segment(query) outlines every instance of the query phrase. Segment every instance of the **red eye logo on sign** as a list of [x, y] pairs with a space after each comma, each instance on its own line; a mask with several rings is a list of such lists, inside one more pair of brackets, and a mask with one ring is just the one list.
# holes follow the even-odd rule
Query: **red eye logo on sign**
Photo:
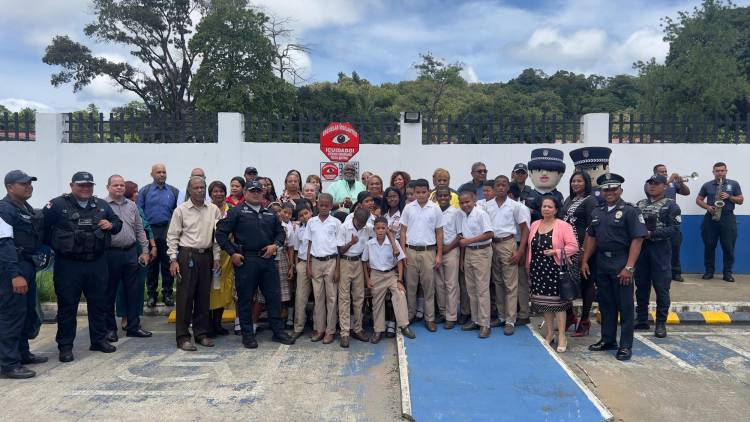
[[339, 169], [337, 165], [333, 163], [321, 163], [320, 176], [325, 180], [329, 181], [336, 180], [339, 175]]
[[329, 160], [336, 162], [348, 162], [359, 150], [359, 135], [349, 123], [336, 122], [332, 122], [321, 132], [320, 139], [320, 149]]

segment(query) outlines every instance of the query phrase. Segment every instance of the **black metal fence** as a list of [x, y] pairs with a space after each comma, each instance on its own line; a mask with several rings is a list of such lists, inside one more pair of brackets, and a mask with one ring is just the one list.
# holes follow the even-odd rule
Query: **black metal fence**
[[610, 143], [748, 143], [748, 136], [750, 132], [750, 114], [730, 116], [671, 116], [667, 117], [651, 116], [635, 113], [619, 113], [610, 116]]
[[319, 143], [321, 133], [330, 122], [349, 122], [357, 132], [362, 144], [400, 144], [399, 127], [399, 116], [395, 114], [377, 114], [362, 116], [318, 116], [298, 115], [285, 118], [247, 114], [245, 118], [244, 127], [244, 137], [246, 142], [285, 143]]
[[35, 122], [35, 115], [32, 113], [9, 113], [5, 112], [0, 114], [0, 141], [36, 141]]
[[423, 144], [525, 144], [548, 143], [577, 143], [581, 141], [581, 123], [580, 116], [565, 116], [547, 115], [522, 117], [497, 115], [460, 118], [456, 119], [426, 116], [423, 122]]
[[191, 112], [182, 114], [116, 114], [110, 113], [108, 120], [104, 120], [104, 114], [69, 113], [65, 115], [66, 132], [70, 143], [216, 143], [218, 138], [218, 113]]

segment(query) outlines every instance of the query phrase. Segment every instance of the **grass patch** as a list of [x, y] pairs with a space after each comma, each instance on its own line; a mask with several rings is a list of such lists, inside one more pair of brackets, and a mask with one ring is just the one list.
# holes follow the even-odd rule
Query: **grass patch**
[[39, 301], [42, 302], [55, 302], [56, 298], [53, 281], [53, 274], [51, 270], [47, 271], [43, 271], [37, 272], [36, 279]]

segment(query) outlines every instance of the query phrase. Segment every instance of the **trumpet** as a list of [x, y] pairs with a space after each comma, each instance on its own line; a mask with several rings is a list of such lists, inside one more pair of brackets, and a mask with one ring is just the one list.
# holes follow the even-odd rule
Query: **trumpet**
[[680, 176], [681, 181], [684, 183], [686, 183], [692, 180], [696, 180], [700, 177], [699, 176], [698, 172], [693, 172], [688, 176]]

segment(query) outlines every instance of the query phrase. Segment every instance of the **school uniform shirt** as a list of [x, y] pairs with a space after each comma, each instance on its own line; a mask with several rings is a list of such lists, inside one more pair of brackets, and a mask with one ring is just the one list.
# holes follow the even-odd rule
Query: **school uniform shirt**
[[530, 228], [531, 220], [531, 214], [529, 208], [525, 206], [520, 207], [523, 222], [516, 225], [517, 232], [515, 236], [517, 242], [520, 242], [521, 238], [521, 232], [520, 225], [525, 224], [527, 228]]
[[354, 257], [362, 255], [367, 242], [370, 238], [371, 230], [366, 226], [359, 230], [357, 230], [351, 219], [343, 223], [339, 229], [337, 236], [337, 246], [342, 247], [349, 243], [354, 235], [358, 236], [358, 241], [347, 250], [343, 255], [350, 257]]
[[407, 227], [407, 237], [406, 244], [413, 246], [427, 246], [436, 244], [436, 230], [443, 227], [442, 218], [442, 210], [434, 203], [428, 200], [423, 207], [415, 200], [404, 207], [401, 218], [401, 224]]
[[319, 216], [312, 217], [308, 222], [304, 237], [304, 241], [312, 241], [310, 252], [312, 256], [321, 258], [332, 255], [337, 254], [337, 237], [341, 222], [330, 214], [323, 222]]
[[401, 211], [397, 211], [391, 216], [387, 211], [384, 215], [388, 222], [388, 228], [394, 235], [397, 240], [400, 239], [400, 229]]
[[307, 228], [307, 224], [301, 224], [295, 230], [292, 235], [291, 244], [296, 252], [299, 259], [303, 260], [307, 260], [308, 242], [304, 240], [305, 233]]
[[460, 210], [449, 205], [442, 213], [443, 234], [444, 238], [443, 241], [444, 245], [448, 245], [454, 241], [460, 231], [461, 225], [461, 217], [464, 213]]
[[506, 198], [502, 205], [498, 206], [497, 201], [493, 199], [486, 205], [485, 209], [490, 218], [495, 238], [502, 238], [511, 235], [519, 234], [518, 225], [524, 223], [529, 224], [530, 214], [528, 219], [526, 219], [526, 212], [524, 212], [524, 205], [510, 198]]
[[[462, 212], [463, 216], [461, 223], [461, 228], [460, 232], [464, 238], [472, 238], [488, 232], [493, 232], [493, 230], [489, 215], [482, 209], [476, 206], [475, 206], [468, 215]], [[488, 240], [473, 243], [468, 246], [477, 246], [491, 243], [492, 239], [486, 239]]]
[[402, 249], [398, 243], [396, 243], [399, 253], [397, 257], [393, 257], [393, 248], [387, 236], [386, 236], [381, 246], [378, 242], [376, 237], [368, 240], [364, 249], [361, 260], [368, 263], [370, 268], [380, 271], [387, 271], [392, 269], [396, 266], [398, 262], [406, 258], [406, 257]]
[[[369, 229], [370, 230], [369, 237], [372, 237], [374, 234], [374, 222], [376, 218], [376, 216], [372, 214], [370, 214], [366, 223], [365, 227]], [[354, 213], [353, 211], [346, 216], [344, 223], [353, 221]]]

